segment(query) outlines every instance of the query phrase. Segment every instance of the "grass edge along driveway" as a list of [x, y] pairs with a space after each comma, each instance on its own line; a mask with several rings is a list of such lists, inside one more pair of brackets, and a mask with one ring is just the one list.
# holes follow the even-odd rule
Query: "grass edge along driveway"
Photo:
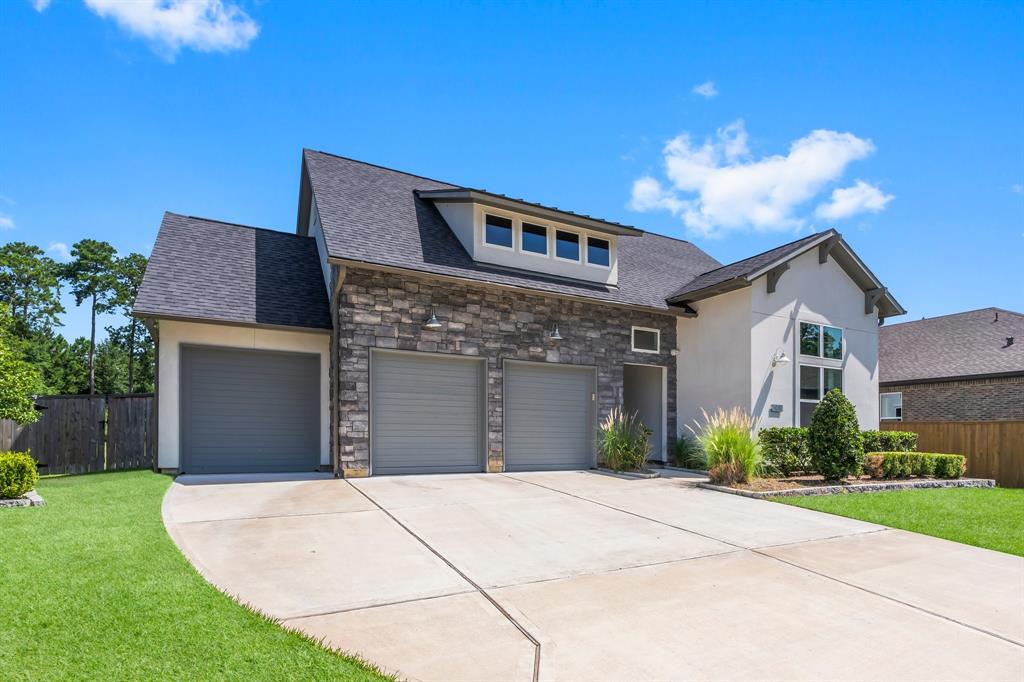
[[1024, 489], [998, 488], [947, 488], [800, 497], [777, 497], [774, 501], [933, 536], [988, 549], [1024, 556]]
[[386, 680], [368, 664], [338, 654], [297, 633], [288, 631], [223, 595], [198, 574], [168, 537], [161, 518], [161, 501], [172, 479], [147, 470], [41, 479], [38, 489], [48, 504], [42, 508], [0, 509], [0, 568], [5, 594], [0, 606], [0, 679], [234, 679], [257, 680], [293, 679]]

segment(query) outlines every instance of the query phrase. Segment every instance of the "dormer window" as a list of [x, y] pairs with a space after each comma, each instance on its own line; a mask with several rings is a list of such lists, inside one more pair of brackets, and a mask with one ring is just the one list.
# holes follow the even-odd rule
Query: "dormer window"
[[521, 233], [521, 250], [525, 253], [535, 254], [539, 255], [546, 256], [548, 252], [548, 229], [544, 226], [523, 222]]
[[511, 249], [513, 248], [514, 241], [513, 236], [513, 220], [503, 217], [491, 215], [486, 215], [485, 232], [485, 240], [488, 245]]
[[608, 240], [587, 236], [587, 264], [605, 267], [610, 267], [611, 258], [610, 257], [610, 244]]
[[576, 262], [580, 262], [580, 235], [577, 233], [557, 230], [555, 240], [555, 254], [556, 258]]

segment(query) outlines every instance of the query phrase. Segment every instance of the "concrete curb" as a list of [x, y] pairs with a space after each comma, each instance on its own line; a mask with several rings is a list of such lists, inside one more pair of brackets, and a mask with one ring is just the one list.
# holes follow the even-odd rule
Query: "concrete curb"
[[599, 474], [631, 479], [648, 479], [659, 478], [660, 474], [656, 471], [642, 472], [635, 472], [617, 471], [607, 468], [599, 467], [592, 470], [594, 472]]
[[41, 506], [45, 505], [45, 500], [33, 489], [28, 492], [20, 498], [10, 499], [4, 499], [0, 500], [0, 508], [13, 508], [18, 507]]
[[659, 469], [663, 469], [671, 471], [675, 471], [700, 475], [704, 476], [708, 476], [708, 471], [696, 469], [686, 468], [669, 465], [658, 464], [653, 467]]
[[951, 488], [995, 488], [995, 481], [990, 479], [962, 478], [960, 479], [931, 479], [916, 481], [866, 483], [843, 486], [837, 485], [796, 488], [771, 491], [753, 491], [737, 489], [703, 482], [696, 483], [697, 487], [755, 499], [763, 499], [773, 497], [786, 497], [883, 492], [916, 489]]

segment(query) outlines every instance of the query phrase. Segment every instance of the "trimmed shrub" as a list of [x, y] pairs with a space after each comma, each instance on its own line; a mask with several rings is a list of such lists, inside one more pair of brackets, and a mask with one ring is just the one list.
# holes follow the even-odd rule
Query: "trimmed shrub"
[[697, 430], [692, 429], [707, 459], [709, 473], [724, 464], [729, 464], [728, 475], [733, 478], [740, 476], [733, 482], [744, 482], [753, 478], [759, 469], [761, 462], [761, 447], [753, 433], [756, 426], [756, 420], [741, 408], [735, 407], [729, 411], [719, 408], [711, 415], [702, 410], [704, 417], [704, 424], [697, 424]]
[[862, 441], [854, 407], [839, 389], [832, 389], [823, 398], [813, 413], [808, 431], [808, 447], [813, 468], [827, 480], [836, 481], [856, 473], [860, 468], [863, 457]]
[[28, 452], [0, 452], [0, 499], [11, 499], [20, 497], [35, 487], [38, 481], [38, 474], [36, 464]]
[[762, 471], [765, 476], [789, 476], [798, 471], [807, 473], [812, 471], [807, 442], [807, 429], [800, 427], [769, 427], [761, 430], [758, 435], [758, 440], [761, 445], [763, 458]]
[[866, 430], [862, 432], [863, 448], [865, 452], [882, 452], [913, 451], [917, 449], [918, 434], [912, 432], [896, 431]]
[[964, 473], [966, 457], [955, 454], [923, 453], [899, 451], [901, 452], [868, 452], [864, 458], [865, 469], [872, 479], [899, 479], [913, 477], [959, 478]]
[[607, 417], [602, 421], [599, 431], [599, 450], [602, 456], [604, 465], [616, 471], [640, 471], [645, 467], [651, 450], [649, 437], [653, 432], [639, 420], [637, 413], [626, 413], [618, 406], [612, 408]]
[[672, 460], [675, 466], [692, 469], [702, 470], [707, 467], [707, 462], [706, 457], [699, 443], [692, 434], [681, 434], [673, 444], [672, 449]]

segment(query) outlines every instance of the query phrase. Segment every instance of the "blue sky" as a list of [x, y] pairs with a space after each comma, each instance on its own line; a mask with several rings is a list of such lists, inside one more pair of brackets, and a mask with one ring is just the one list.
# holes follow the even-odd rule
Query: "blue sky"
[[[157, 0], [118, 5], [110, 0], [7, 1], [0, 10], [0, 243], [22, 239], [59, 253], [82, 236], [106, 239], [123, 252], [149, 252], [164, 210], [286, 230], [294, 229], [301, 147], [309, 147], [595, 215], [690, 239], [724, 263], [750, 255], [814, 230], [835, 225], [910, 312], [906, 320], [992, 305], [1024, 311], [1024, 3], [771, 3], [567, 3], [463, 4], [239, 2], [208, 0], [178, 8]], [[70, 305], [65, 334], [87, 334], [87, 314]]]

